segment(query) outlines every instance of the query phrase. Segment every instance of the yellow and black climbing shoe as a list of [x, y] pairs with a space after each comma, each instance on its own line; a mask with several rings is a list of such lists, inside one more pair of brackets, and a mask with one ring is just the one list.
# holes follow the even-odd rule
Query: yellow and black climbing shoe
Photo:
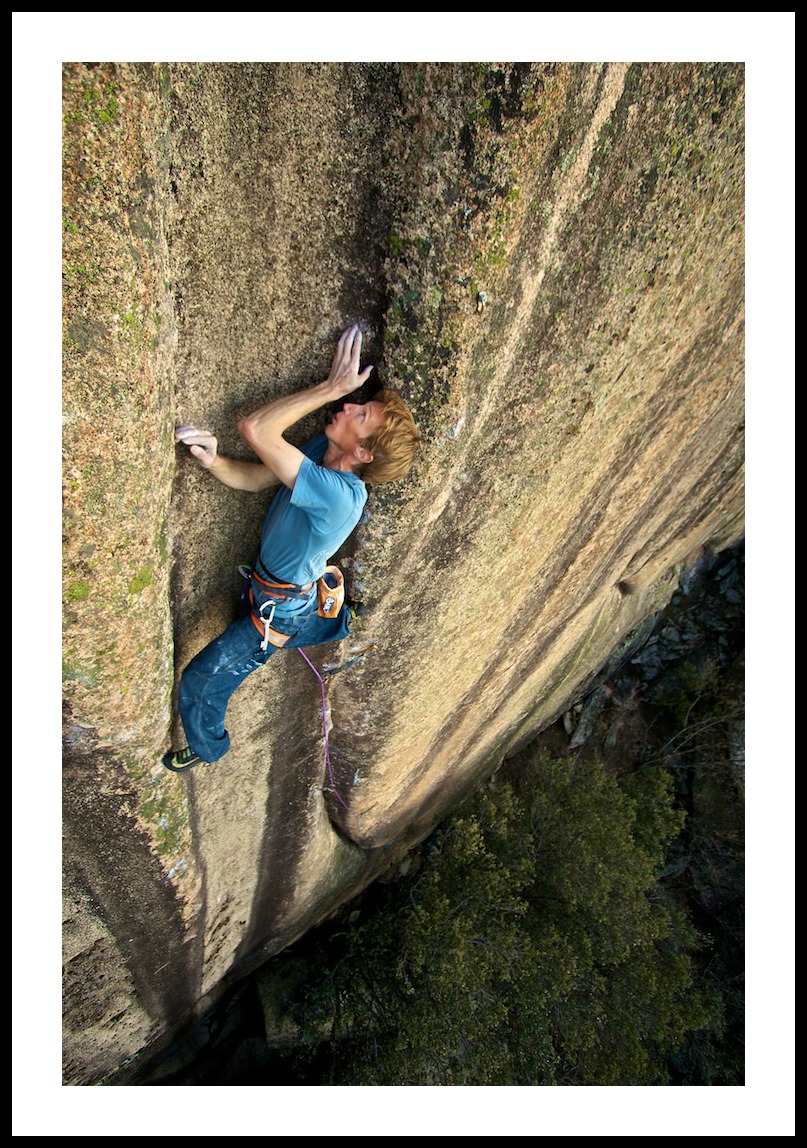
[[193, 752], [188, 746], [178, 751], [166, 753], [162, 759], [162, 764], [167, 768], [175, 772], [184, 772], [191, 769], [199, 764], [207, 764], [201, 757]]

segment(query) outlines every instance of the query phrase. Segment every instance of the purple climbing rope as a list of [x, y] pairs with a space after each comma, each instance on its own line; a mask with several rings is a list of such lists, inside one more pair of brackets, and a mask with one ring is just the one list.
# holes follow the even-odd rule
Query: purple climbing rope
[[298, 651], [307, 663], [319, 681], [321, 686], [322, 702], [322, 715], [326, 761], [332, 790], [336, 797], [347, 811], [349, 808], [338, 793], [335, 786], [330, 758], [326, 711], [326, 693], [324, 680], [320, 674], [304, 652], [301, 647], [297, 647]]

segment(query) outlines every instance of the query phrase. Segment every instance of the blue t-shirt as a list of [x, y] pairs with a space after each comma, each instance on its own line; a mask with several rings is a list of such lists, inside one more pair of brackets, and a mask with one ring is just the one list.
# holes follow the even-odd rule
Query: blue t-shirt
[[[321, 577], [328, 562], [357, 525], [367, 499], [366, 487], [362, 480], [351, 472], [335, 471], [321, 466], [328, 444], [327, 437], [323, 433], [301, 448], [305, 456], [292, 490], [283, 485], [275, 496], [263, 525], [260, 548], [260, 563], [264, 571], [282, 581], [305, 585]], [[277, 616], [287, 616], [305, 608], [305, 603], [293, 600], [277, 606]]]

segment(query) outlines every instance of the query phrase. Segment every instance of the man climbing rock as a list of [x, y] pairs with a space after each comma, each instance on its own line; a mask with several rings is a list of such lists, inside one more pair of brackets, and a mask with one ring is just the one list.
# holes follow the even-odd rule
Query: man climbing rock
[[239, 432], [261, 461], [232, 460], [218, 454], [216, 438], [208, 431], [184, 425], [175, 434], [202, 466], [228, 487], [257, 492], [281, 482], [264, 522], [258, 559], [249, 574], [249, 613], [234, 622], [187, 665], [179, 685], [179, 710], [188, 745], [162, 757], [163, 766], [182, 773], [200, 764], [214, 762], [227, 753], [231, 743], [224, 723], [228, 701], [237, 687], [278, 649], [313, 646], [346, 637], [351, 615], [344, 603], [340, 571], [327, 563], [357, 525], [367, 498], [366, 483], [391, 481], [403, 477], [411, 466], [418, 438], [414, 420], [401, 396], [386, 388], [364, 404], [346, 403], [327, 423], [323, 432], [300, 450], [284, 439], [284, 432], [306, 415], [355, 391], [367, 381], [374, 367], [360, 368], [362, 335], [357, 325], [341, 334], [328, 378], [309, 389], [276, 399], [239, 422]]

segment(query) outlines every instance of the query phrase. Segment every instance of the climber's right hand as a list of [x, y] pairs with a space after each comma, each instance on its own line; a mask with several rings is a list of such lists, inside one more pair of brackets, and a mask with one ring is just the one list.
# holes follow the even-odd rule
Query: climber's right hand
[[184, 443], [188, 448], [190, 452], [204, 468], [209, 468], [215, 463], [217, 456], [217, 439], [210, 431], [192, 426], [180, 426], [175, 429], [175, 441]]

